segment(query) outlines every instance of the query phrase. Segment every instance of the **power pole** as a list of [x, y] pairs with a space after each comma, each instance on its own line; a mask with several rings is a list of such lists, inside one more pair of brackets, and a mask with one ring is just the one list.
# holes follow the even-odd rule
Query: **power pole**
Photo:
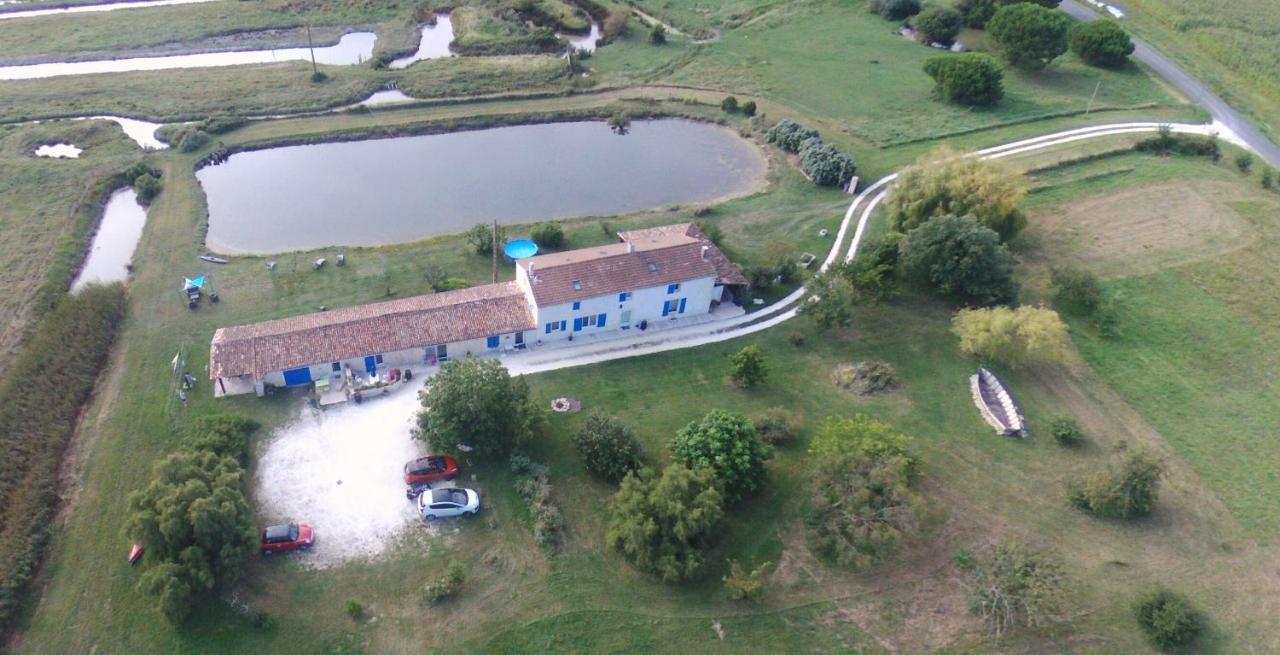
[[499, 246], [498, 241], [498, 225], [496, 220], [494, 220], [492, 226], [492, 283], [496, 284], [498, 280], [497, 250]]
[[1086, 116], [1090, 113], [1092, 105], [1100, 88], [1101, 83], [1101, 79], [1099, 79], [1092, 94], [1086, 109], [1085, 114]]
[[310, 54], [311, 62], [313, 66], [313, 75], [315, 75], [318, 71], [315, 58], [311, 31], [309, 23], [306, 26], [306, 30], [308, 38], [308, 45]]

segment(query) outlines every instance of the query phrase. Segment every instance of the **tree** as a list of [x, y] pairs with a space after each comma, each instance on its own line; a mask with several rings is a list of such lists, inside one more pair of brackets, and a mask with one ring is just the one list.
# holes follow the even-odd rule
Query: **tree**
[[845, 186], [856, 172], [855, 163], [850, 156], [831, 145], [814, 138], [805, 141], [800, 151], [801, 168], [817, 186]]
[[1147, 515], [1153, 511], [1158, 495], [1159, 480], [1163, 475], [1163, 463], [1156, 456], [1145, 450], [1136, 450], [1124, 458], [1120, 465], [1097, 473], [1082, 481], [1074, 482], [1068, 485], [1068, 499], [1073, 505], [1098, 517], [1128, 519]]
[[1102, 304], [1103, 296], [1101, 285], [1096, 275], [1090, 271], [1073, 266], [1051, 267], [1051, 284], [1054, 290], [1054, 303], [1070, 313], [1082, 316], [1093, 316]]
[[710, 469], [713, 473], [726, 502], [734, 503], [762, 488], [765, 482], [766, 470], [765, 462], [771, 455], [771, 449], [760, 441], [750, 420], [743, 416], [714, 408], [701, 419], [690, 423], [678, 432], [669, 444], [674, 460], [692, 469]]
[[1136, 48], [1133, 41], [1119, 24], [1110, 20], [1096, 20], [1077, 23], [1070, 28], [1068, 38], [1070, 50], [1086, 63], [1095, 66], [1113, 68], [1123, 65]]
[[721, 103], [721, 109], [727, 113], [736, 113], [739, 108], [738, 100], [735, 96], [729, 95]]
[[540, 248], [549, 249], [557, 249], [563, 247], [565, 240], [564, 231], [558, 223], [550, 222], [540, 224], [534, 227], [531, 231], [531, 237]]
[[713, 472], [706, 469], [694, 471], [679, 464], [671, 464], [658, 476], [650, 469], [629, 473], [609, 504], [605, 539], [609, 547], [618, 551], [640, 570], [657, 575], [667, 582], [686, 580], [699, 573], [705, 561], [704, 550], [713, 543], [723, 521], [722, 497], [715, 484]]
[[949, 44], [954, 41], [963, 27], [964, 21], [963, 17], [959, 11], [951, 7], [942, 5], [930, 5], [912, 19], [912, 25], [921, 35], [926, 43], [939, 42]]
[[1167, 589], [1159, 589], [1146, 595], [1135, 604], [1134, 609], [1137, 622], [1153, 645], [1164, 651], [1171, 650], [1188, 645], [1197, 639], [1204, 629], [1204, 621], [1201, 615], [1184, 595]]
[[849, 327], [853, 317], [853, 307], [856, 303], [856, 295], [854, 289], [847, 279], [835, 268], [820, 273], [809, 280], [806, 287], [810, 294], [800, 306], [799, 313], [810, 317], [821, 330]]
[[928, 58], [924, 64], [924, 71], [935, 81], [934, 94], [941, 99], [957, 104], [985, 106], [999, 102], [1003, 96], [1003, 69], [993, 57], [982, 53], [964, 53], [956, 55], [942, 55]]
[[159, 176], [149, 171], [146, 171], [134, 178], [133, 185], [139, 204], [145, 207], [150, 205], [151, 201], [159, 194], [163, 187], [161, 179]]
[[752, 601], [758, 600], [762, 596], [765, 589], [763, 577], [772, 563], [766, 562], [749, 571], [745, 570], [737, 560], [730, 560], [730, 573], [722, 578], [723, 584], [731, 599], [737, 601], [743, 600]]
[[618, 418], [598, 411], [591, 414], [574, 436], [574, 444], [583, 458], [588, 470], [612, 483], [618, 483], [630, 472], [639, 468], [642, 450], [633, 430]]
[[750, 344], [730, 357], [732, 367], [730, 376], [734, 383], [741, 388], [750, 388], [765, 381], [768, 375], [768, 368], [758, 347]]
[[614, 133], [620, 135], [625, 135], [630, 131], [631, 122], [629, 114], [620, 110], [613, 113], [608, 120], [608, 124]]
[[[490, 224], [476, 224], [466, 234], [466, 239], [477, 255], [489, 256], [493, 254], [495, 246], [495, 228]], [[496, 229], [496, 237], [499, 244], [505, 241], [505, 227], [499, 225]]]
[[868, 0], [867, 7], [868, 11], [875, 13], [887, 20], [902, 20], [921, 11], [919, 0]]
[[1248, 175], [1253, 165], [1253, 156], [1249, 153], [1245, 152], [1237, 155], [1234, 160], [1235, 163], [1240, 172]]
[[1013, 279], [1013, 260], [1006, 247], [1000, 242], [997, 234], [971, 218], [948, 216], [931, 220], [911, 231], [901, 243], [901, 268], [908, 278], [931, 287], [941, 295], [965, 302], [987, 305], [1008, 302], [1017, 297], [1017, 287]]
[[540, 432], [545, 418], [541, 409], [532, 402], [526, 382], [522, 379], [512, 379], [505, 367], [496, 360], [467, 357], [445, 363], [432, 379], [428, 388], [420, 394], [423, 409], [419, 411], [414, 436], [426, 442], [433, 451], [452, 451], [460, 444], [467, 444], [480, 457], [504, 455], [513, 447]]
[[744, 102], [741, 106], [741, 110], [744, 115], [748, 117], [751, 117], [755, 115], [757, 111], [757, 103], [752, 100]]
[[[956, 6], [964, 18], [966, 26], [977, 29], [983, 29], [998, 9], [1003, 6], [1029, 1], [1027, 0], [960, 0]], [[1049, 8], [1056, 8], [1061, 0], [1029, 0], [1037, 4]]]
[[896, 458], [904, 462], [909, 481], [914, 479], [919, 466], [919, 458], [911, 451], [912, 438], [895, 430], [888, 424], [874, 419], [864, 414], [856, 414], [850, 417], [829, 417], [814, 435], [809, 451], [816, 459], [823, 460], [851, 454], [865, 455], [876, 460]]
[[1019, 207], [1027, 192], [1025, 178], [1018, 172], [999, 162], [963, 156], [946, 147], [928, 153], [900, 173], [886, 202], [890, 220], [896, 231], [906, 233], [934, 218], [941, 216], [970, 216], [999, 235], [1001, 241], [1007, 241], [1015, 237], [1026, 225], [1026, 219]]
[[985, 556], [977, 557], [967, 552], [961, 552], [956, 559], [957, 567], [967, 575], [971, 609], [983, 618], [989, 630], [998, 638], [1017, 625], [1040, 626], [1059, 613], [1063, 582], [1062, 565], [1053, 557], [1022, 545], [996, 544]]
[[1028, 70], [1042, 70], [1054, 59], [1068, 51], [1068, 32], [1071, 26], [1071, 19], [1064, 14], [1042, 6], [1024, 2], [999, 8], [988, 23], [987, 28], [992, 38], [1000, 47], [1003, 55], [1013, 66]]
[[131, 494], [128, 501], [130, 514], [125, 530], [128, 536], [144, 546], [147, 560], [157, 563], [140, 578], [139, 589], [157, 596], [163, 615], [174, 624], [186, 618], [201, 594], [211, 591], [218, 583], [232, 580], [240, 575], [242, 562], [256, 546], [253, 516], [243, 492], [243, 470], [235, 459], [210, 452], [178, 451], [158, 463], [148, 486]]
[[982, 360], [999, 362], [1014, 368], [1035, 363], [1060, 363], [1064, 357], [1069, 344], [1068, 329], [1055, 311], [1042, 307], [1022, 306], [1015, 309], [1000, 307], [960, 310], [952, 319], [952, 332], [960, 338], [959, 348], [962, 353], [975, 356]]
[[661, 23], [657, 23], [653, 27], [649, 35], [649, 43], [658, 46], [666, 44], [667, 40], [666, 29]]
[[782, 120], [765, 133], [766, 142], [774, 144], [786, 152], [795, 153], [799, 152], [803, 143], [809, 139], [819, 137], [817, 130], [803, 126], [791, 120]]

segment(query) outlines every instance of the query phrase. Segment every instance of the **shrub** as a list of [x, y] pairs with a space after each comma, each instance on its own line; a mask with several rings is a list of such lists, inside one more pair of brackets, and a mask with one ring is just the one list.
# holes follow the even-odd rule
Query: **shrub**
[[689, 579], [699, 573], [705, 562], [705, 551], [718, 535], [723, 521], [722, 495], [717, 491], [713, 472], [706, 469], [693, 471], [679, 464], [672, 464], [658, 476], [649, 468], [628, 474], [609, 504], [605, 542], [639, 569], [671, 582]]
[[1103, 67], [1117, 67], [1123, 65], [1134, 51], [1135, 46], [1131, 38], [1119, 24], [1110, 20], [1095, 20], [1077, 23], [1069, 31], [1068, 37], [1070, 50], [1087, 64]]
[[146, 208], [150, 204], [163, 188], [161, 178], [157, 175], [150, 172], [144, 172], [136, 177], [133, 182], [133, 186], [139, 203]]
[[238, 116], [230, 115], [220, 115], [207, 118], [199, 123], [199, 129], [209, 134], [222, 134], [231, 131], [248, 123], [247, 119]]
[[461, 278], [447, 277], [432, 287], [435, 292], [443, 292], [457, 290], [467, 288], [472, 285], [466, 280]]
[[1076, 267], [1051, 267], [1051, 283], [1053, 287], [1055, 303], [1070, 313], [1082, 316], [1092, 316], [1098, 311], [1103, 299], [1102, 288], [1095, 273]]
[[765, 462], [770, 456], [770, 448], [760, 441], [750, 420], [743, 416], [715, 408], [701, 419], [693, 422], [681, 429], [669, 444], [674, 460], [692, 469], [711, 469], [727, 503], [733, 503], [763, 488], [766, 472]]
[[1040, 307], [1022, 306], [1015, 309], [1005, 307], [962, 309], [952, 319], [952, 332], [960, 338], [959, 348], [962, 353], [975, 356], [986, 362], [995, 361], [1015, 368], [1034, 363], [1057, 363], [1063, 360], [1069, 344], [1068, 329], [1054, 310]]
[[887, 20], [901, 20], [918, 13], [921, 9], [919, 0], [868, 0], [867, 5], [868, 11], [875, 13]]
[[630, 12], [625, 9], [610, 10], [603, 23], [601, 34], [601, 40], [605, 43], [610, 43], [625, 34], [627, 30], [630, 16]]
[[789, 443], [794, 440], [799, 431], [799, 419], [792, 413], [781, 407], [772, 407], [757, 415], [754, 420], [757, 436], [766, 444], [773, 446]]
[[806, 336], [802, 333], [798, 332], [794, 332], [788, 335], [787, 340], [790, 344], [798, 348], [803, 346], [806, 344], [807, 340]]
[[1045, 7], [1029, 3], [1019, 3], [998, 8], [987, 25], [988, 31], [994, 41], [1000, 46], [1002, 54], [1013, 66], [1028, 70], [1040, 70], [1068, 50], [1068, 31], [1071, 26], [1071, 19], [1064, 14]]
[[[476, 224], [466, 234], [466, 239], [477, 255], [489, 256], [493, 254], [495, 246], [495, 230], [492, 224]], [[505, 241], [505, 226], [497, 226], [496, 231], [496, 239], [499, 244]]]
[[765, 134], [766, 142], [774, 144], [786, 152], [795, 153], [799, 152], [803, 143], [810, 138], [819, 138], [819, 133], [815, 130], [789, 120], [783, 120], [768, 130]]
[[1166, 155], [1173, 154], [1208, 157], [1216, 161], [1222, 157], [1220, 147], [1215, 137], [1190, 134], [1174, 134], [1168, 125], [1160, 126], [1159, 135], [1138, 141], [1134, 146], [1135, 151]]
[[958, 104], [983, 106], [997, 103], [1003, 98], [1003, 69], [993, 57], [982, 53], [964, 53], [956, 55], [943, 55], [931, 57], [925, 61], [924, 72], [935, 81], [934, 94], [941, 99]]
[[763, 578], [772, 562], [766, 562], [749, 571], [745, 570], [737, 560], [730, 560], [730, 573], [722, 578], [725, 589], [732, 600], [739, 601], [744, 600], [753, 601], [758, 600], [765, 590]]
[[229, 414], [216, 414], [197, 417], [186, 429], [185, 446], [191, 450], [212, 452], [218, 455], [229, 456], [242, 461], [247, 452], [249, 436], [261, 426], [257, 421], [237, 415]]
[[721, 109], [728, 113], [736, 113], [739, 109], [738, 101], [735, 96], [729, 95], [721, 103]]
[[1170, 650], [1188, 645], [1197, 639], [1204, 629], [1204, 622], [1201, 615], [1184, 595], [1165, 589], [1160, 589], [1146, 595], [1135, 604], [1134, 610], [1138, 624], [1152, 644], [1162, 650]]
[[312, 73], [310, 77], [310, 81], [317, 84], [326, 82], [330, 78], [325, 72], [316, 70]]
[[832, 375], [832, 381], [838, 387], [865, 396], [893, 389], [900, 383], [895, 369], [890, 363], [874, 360], [867, 360], [850, 365], [846, 364], [838, 365]]
[[423, 602], [429, 606], [457, 596], [462, 591], [466, 577], [466, 569], [462, 564], [456, 561], [450, 561], [442, 576], [424, 585], [422, 592]]
[[642, 450], [633, 430], [618, 418], [598, 411], [591, 414], [574, 436], [574, 445], [582, 456], [588, 470], [611, 483], [618, 483], [630, 472], [639, 468]]
[[358, 620], [364, 615], [364, 606], [359, 601], [352, 599], [348, 599], [345, 604], [345, 612], [352, 620]]
[[1159, 481], [1163, 474], [1163, 464], [1158, 458], [1142, 449], [1129, 454], [1118, 467], [1096, 473], [1083, 481], [1070, 483], [1068, 487], [1068, 499], [1076, 507], [1100, 517], [1128, 519], [1147, 515], [1153, 511], [1158, 495]]
[[660, 23], [654, 25], [649, 34], [648, 40], [651, 45], [661, 46], [667, 43], [666, 28]]
[[961, 156], [949, 148], [940, 148], [927, 154], [902, 171], [885, 203], [894, 229], [905, 234], [939, 216], [968, 216], [997, 233], [1001, 241], [1010, 241], [1025, 227], [1026, 219], [1019, 207], [1027, 192], [1026, 180], [1022, 174], [999, 162]]
[[1234, 162], [1241, 173], [1248, 174], [1253, 166], [1253, 156], [1249, 153], [1241, 153], [1236, 156]]
[[941, 295], [962, 301], [987, 305], [1012, 301], [1017, 296], [1017, 288], [1013, 278], [1013, 259], [995, 232], [966, 217], [943, 217], [930, 220], [912, 231], [901, 242], [901, 267], [907, 277], [932, 288]]
[[629, 114], [623, 110], [619, 110], [612, 113], [607, 122], [613, 132], [619, 135], [625, 135], [630, 131], [631, 121]]
[[512, 472], [515, 477], [514, 486], [517, 492], [526, 503], [532, 520], [535, 541], [541, 546], [550, 550], [556, 546], [563, 524], [563, 516], [552, 498], [552, 487], [549, 480], [549, 467], [544, 464], [538, 463], [523, 455], [515, 454], [509, 459]]
[[757, 112], [757, 102], [750, 100], [745, 102], [741, 106], [741, 110], [744, 115], [748, 117], [754, 116]]
[[830, 269], [819, 273], [809, 280], [805, 285], [810, 294], [801, 304], [798, 312], [812, 319], [820, 330], [848, 327], [852, 322], [853, 308], [858, 299], [855, 290], [850, 282], [835, 269]]
[[758, 347], [753, 345], [746, 347], [730, 356], [731, 364], [731, 370], [730, 377], [736, 385], [742, 388], [750, 388], [765, 381], [768, 375], [768, 368]]
[[1260, 176], [1260, 184], [1263, 189], [1269, 190], [1273, 187], [1275, 174], [1271, 169], [1268, 168], [1263, 170]]
[[851, 157], [833, 146], [815, 139], [808, 139], [804, 144], [800, 152], [801, 160], [801, 168], [817, 186], [845, 186], [856, 172], [856, 165]]
[[963, 551], [956, 556], [957, 567], [967, 576], [971, 610], [982, 617], [989, 630], [998, 638], [1017, 625], [1039, 626], [1054, 618], [1059, 612], [1063, 583], [1062, 566], [1055, 558], [1022, 545], [997, 544], [982, 558]]
[[1058, 444], [1065, 448], [1077, 448], [1085, 444], [1086, 438], [1077, 421], [1069, 417], [1062, 416], [1054, 418], [1050, 425], [1050, 432]]
[[564, 246], [565, 240], [565, 236], [562, 227], [557, 223], [551, 222], [537, 225], [531, 231], [531, 237], [540, 248], [549, 249], [558, 249]]
[[514, 447], [542, 430], [545, 417], [541, 409], [532, 402], [525, 379], [512, 379], [504, 365], [494, 360], [465, 358], [446, 362], [432, 379], [430, 387], [421, 396], [422, 410], [418, 413], [414, 436], [428, 444], [433, 452], [452, 451], [460, 442], [469, 445], [479, 457], [507, 454]]
[[949, 44], [954, 41], [963, 27], [963, 18], [959, 11], [951, 7], [942, 5], [930, 5], [922, 10], [919, 14], [912, 19], [912, 26], [923, 36], [926, 43], [939, 42]]
[[863, 414], [856, 414], [846, 418], [829, 417], [820, 428], [811, 443], [809, 453], [819, 459], [832, 459], [839, 455], [850, 454], [862, 454], [876, 460], [898, 458], [905, 462], [908, 479], [913, 481], [919, 466], [919, 459], [910, 449], [912, 438], [896, 431], [888, 424], [871, 418]]
[[178, 143], [178, 149], [182, 152], [186, 153], [193, 152], [207, 145], [211, 139], [210, 135], [201, 129], [196, 129], [188, 128], [183, 131]]

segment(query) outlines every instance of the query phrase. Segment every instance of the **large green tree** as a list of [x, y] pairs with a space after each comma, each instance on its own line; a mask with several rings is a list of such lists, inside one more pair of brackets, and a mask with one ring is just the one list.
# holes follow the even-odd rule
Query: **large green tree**
[[1071, 19], [1063, 13], [1035, 4], [1024, 2], [999, 8], [986, 26], [992, 38], [1000, 47], [1002, 54], [1011, 65], [1027, 70], [1040, 70], [1068, 50], [1068, 32], [1071, 26]]
[[904, 234], [936, 217], [948, 215], [970, 216], [997, 233], [1003, 242], [1017, 236], [1027, 223], [1020, 206], [1027, 193], [1027, 185], [1023, 175], [1000, 162], [962, 156], [956, 151], [943, 147], [926, 154], [900, 173], [885, 204], [894, 229]]
[[695, 576], [705, 563], [705, 550], [713, 544], [723, 522], [722, 497], [716, 487], [713, 471], [706, 469], [694, 471], [679, 464], [673, 464], [658, 475], [648, 468], [628, 474], [609, 504], [606, 534], [606, 543], [625, 557], [637, 568], [671, 582], [684, 580]]
[[952, 7], [941, 5], [930, 5], [913, 18], [911, 22], [913, 27], [920, 33], [926, 43], [938, 42], [949, 43], [955, 40], [963, 26], [964, 21], [960, 12]]
[[642, 454], [642, 450], [633, 430], [619, 418], [597, 411], [591, 414], [574, 436], [574, 444], [582, 456], [588, 470], [613, 483], [621, 481], [625, 475], [639, 467]]
[[924, 70], [935, 82], [934, 94], [939, 98], [957, 104], [984, 106], [994, 104], [1003, 97], [1003, 67], [992, 57], [983, 53], [964, 53], [956, 55], [943, 55], [931, 57], [925, 61]]
[[852, 323], [854, 305], [859, 301], [854, 287], [842, 272], [842, 267], [833, 267], [816, 275], [807, 282], [805, 286], [809, 294], [801, 304], [799, 313], [812, 319], [821, 330], [847, 327]]
[[942, 295], [962, 302], [986, 305], [1010, 302], [1017, 296], [1017, 287], [1013, 277], [1013, 258], [994, 232], [971, 218], [950, 216], [932, 219], [909, 233], [900, 244], [902, 252], [901, 265], [905, 275], [920, 284], [927, 285]]
[[691, 423], [677, 433], [669, 444], [675, 460], [693, 469], [710, 469], [714, 474], [727, 502], [735, 502], [763, 487], [766, 474], [765, 461], [771, 456], [771, 449], [757, 437], [753, 423], [744, 416], [719, 409], [713, 409], [701, 419]]
[[129, 496], [130, 515], [125, 533], [145, 547], [147, 561], [154, 563], [139, 580], [139, 588], [157, 596], [161, 611], [174, 624], [185, 619], [200, 596], [214, 589], [218, 583], [240, 576], [243, 559], [252, 552], [256, 544], [251, 511], [243, 491], [243, 469], [234, 458], [210, 452], [178, 451], [156, 465], [152, 481], [145, 488]]
[[1114, 21], [1106, 20], [1098, 20], [1078, 23], [1069, 30], [1069, 45], [1072, 52], [1091, 65], [1105, 67], [1117, 67], [1123, 65], [1135, 49], [1135, 45], [1125, 30]]
[[415, 436], [425, 441], [433, 451], [451, 451], [463, 443], [481, 457], [506, 455], [512, 447], [541, 432], [546, 416], [531, 400], [527, 383], [522, 379], [513, 379], [505, 367], [496, 360], [467, 357], [445, 363], [421, 396], [422, 409], [418, 412]]
[[960, 352], [978, 357], [982, 360], [999, 362], [1015, 368], [1034, 363], [1059, 363], [1064, 358], [1069, 344], [1068, 328], [1055, 311], [1044, 307], [1022, 306], [1015, 309], [1004, 307], [963, 309], [953, 317], [953, 333], [960, 337]]
[[[959, 0], [956, 7], [961, 13], [967, 26], [977, 29], [982, 29], [993, 16], [997, 10], [1001, 7], [1027, 1], [1028, 0]], [[1061, 0], [1032, 0], [1037, 4], [1049, 8], [1056, 8]]]

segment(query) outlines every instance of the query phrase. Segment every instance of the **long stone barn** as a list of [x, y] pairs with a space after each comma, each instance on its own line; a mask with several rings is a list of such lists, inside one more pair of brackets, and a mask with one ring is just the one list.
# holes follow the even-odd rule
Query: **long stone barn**
[[735, 298], [734, 291], [747, 285], [743, 274], [692, 222], [619, 233], [619, 243], [537, 256], [517, 261], [516, 280], [218, 329], [211, 342], [210, 370], [215, 396], [265, 392], [266, 386], [302, 386], [343, 380], [349, 371], [368, 380], [391, 368], [428, 371], [451, 358], [499, 353], [573, 339], [578, 335], [632, 330], [706, 314]]

